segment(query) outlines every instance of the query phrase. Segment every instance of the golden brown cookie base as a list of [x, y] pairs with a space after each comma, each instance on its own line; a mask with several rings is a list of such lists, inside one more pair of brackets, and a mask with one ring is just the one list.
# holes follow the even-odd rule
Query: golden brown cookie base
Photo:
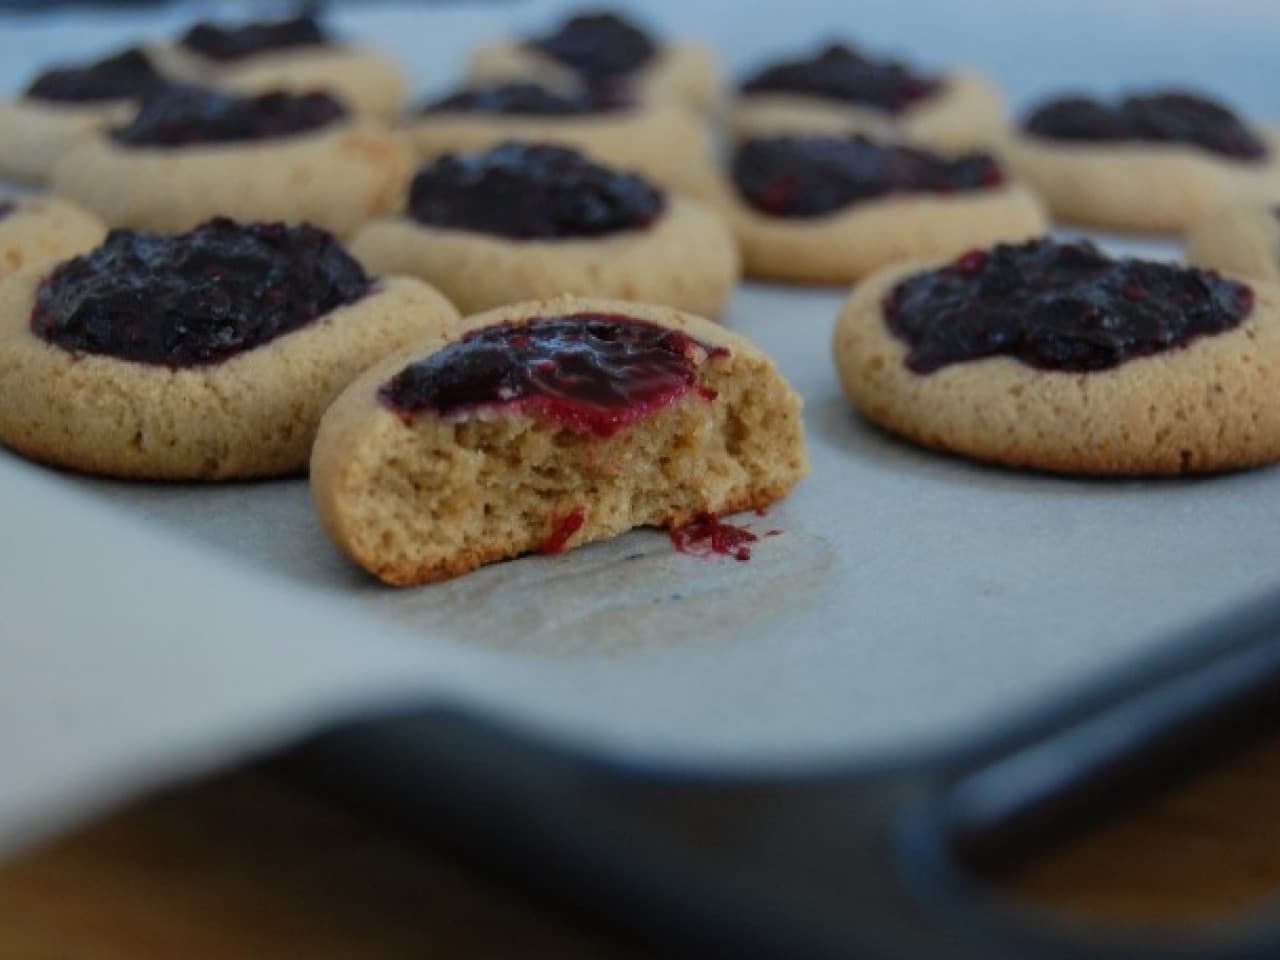
[[436, 291], [411, 278], [386, 278], [375, 292], [306, 326], [218, 364], [178, 369], [126, 361], [103, 355], [77, 355], [38, 338], [30, 330], [29, 319], [41, 271], [27, 271], [0, 285], [0, 441], [31, 459], [84, 472], [128, 478], [214, 480], [295, 473], [305, 468], [319, 419], [331, 400], [365, 367], [408, 342], [456, 322], [457, 313]]
[[1036, 196], [1017, 184], [994, 189], [950, 194], [897, 194], [859, 203], [837, 212], [815, 217], [770, 217], [751, 208], [739, 198], [733, 187], [726, 182], [718, 190], [719, 206], [737, 236], [747, 278], [814, 284], [849, 284], [892, 263], [951, 256], [999, 242], [1019, 242], [1048, 232], [1049, 222]]
[[408, 152], [395, 137], [371, 125], [343, 124], [314, 133], [247, 143], [206, 144], [172, 148], [120, 146], [106, 137], [95, 137], [71, 148], [54, 169], [54, 191], [82, 204], [113, 226], [181, 232], [219, 215], [245, 221], [307, 222], [345, 237], [365, 221], [391, 210], [400, 200], [410, 167]]
[[1259, 163], [1237, 161], [1179, 144], [1093, 144], [1056, 142], [1014, 133], [1001, 148], [1002, 157], [1014, 173], [1042, 196], [1055, 218], [1082, 225], [1127, 232], [1180, 233], [1222, 208], [1234, 204], [1280, 202], [1280, 157]]
[[568, 294], [664, 304], [702, 316], [718, 317], [737, 284], [741, 269], [734, 239], [718, 216], [694, 201], [673, 196], [661, 217], [649, 228], [598, 237], [571, 239], [523, 240], [423, 225], [407, 217], [388, 218], [366, 225], [351, 242], [351, 253], [373, 273], [414, 275], [434, 285], [466, 314], [516, 302]]
[[730, 133], [737, 140], [766, 137], [814, 135], [840, 136], [861, 134], [877, 138], [902, 140], [940, 150], [963, 150], [989, 147], [1001, 141], [1008, 123], [1001, 93], [983, 76], [965, 70], [946, 75], [941, 91], [896, 115], [866, 107], [816, 97], [782, 93], [740, 94], [728, 113]]
[[866, 418], [923, 446], [998, 464], [1066, 473], [1125, 476], [1213, 472], [1256, 466], [1280, 460], [1280, 406], [1273, 401], [1280, 387], [1280, 288], [1254, 283], [1256, 302], [1251, 316], [1236, 330], [1193, 340], [1188, 346], [1129, 361], [1109, 370], [1084, 373], [1039, 370], [1006, 356], [950, 365], [924, 376], [905, 367], [906, 345], [888, 330], [883, 317], [883, 298], [902, 277], [931, 265], [918, 264], [887, 270], [867, 280], [852, 293], [838, 320], [833, 347], [837, 370], [847, 396]]
[[1195, 225], [1185, 239], [1186, 256], [1194, 265], [1280, 284], [1280, 224], [1275, 207], [1241, 206], [1226, 209]]
[[106, 227], [98, 218], [68, 202], [52, 196], [16, 198], [14, 210], [0, 219], [0, 280], [27, 267], [42, 263], [53, 264], [90, 250], [99, 245], [106, 235]]
[[581, 507], [584, 523], [566, 540], [568, 548], [610, 537], [640, 525], [678, 526], [703, 512], [722, 513], [766, 504], [784, 495], [807, 471], [799, 398], [762, 353], [738, 336], [707, 321], [666, 308], [610, 301], [563, 298], [509, 306], [464, 319], [463, 329], [580, 312], [621, 313], [685, 331], [704, 343], [727, 347], [730, 354], [700, 365], [700, 383], [718, 392], [712, 401], [695, 392], [604, 439], [542, 422], [527, 414], [488, 407], [447, 417], [421, 412], [409, 424], [378, 401], [377, 389], [406, 365], [442, 347], [444, 338], [432, 338], [378, 365], [355, 382], [325, 414], [312, 458], [312, 492], [325, 529], [353, 560], [388, 583], [400, 585], [438, 580], [539, 549], [565, 519]]
[[61, 104], [21, 98], [0, 102], [0, 177], [35, 184], [46, 184], [51, 178], [54, 166], [73, 144], [93, 136], [107, 127], [127, 121], [136, 108], [126, 101], [101, 104]]

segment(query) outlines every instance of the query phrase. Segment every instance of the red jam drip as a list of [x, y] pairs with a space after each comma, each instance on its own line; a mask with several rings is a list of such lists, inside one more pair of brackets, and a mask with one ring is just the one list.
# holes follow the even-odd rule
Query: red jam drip
[[669, 529], [669, 537], [677, 552], [703, 558], [718, 556], [731, 557], [740, 563], [750, 560], [752, 547], [761, 537], [745, 527], [723, 522], [716, 515], [707, 513], [697, 516], [686, 525]]
[[174, 367], [187, 367], [217, 363], [307, 325], [327, 313], [365, 296], [373, 283], [332, 235], [308, 225], [258, 224], [242, 225], [220, 217], [179, 236], [114, 229], [97, 249], [60, 264], [38, 288], [30, 323], [33, 334], [75, 353], [105, 354], [129, 361]]
[[1017, 246], [999, 245], [989, 251], [972, 251], [944, 267], [911, 275], [892, 289], [883, 302], [888, 329], [908, 345], [907, 368], [924, 375], [948, 365], [999, 355], [1011, 356], [1030, 367], [1083, 373], [1111, 368], [1132, 359], [1184, 346], [1197, 337], [1218, 334], [1237, 327], [1251, 312], [1254, 297], [1250, 287], [1208, 271], [1161, 262], [1110, 258], [1088, 242], [1061, 243], [1044, 239]]
[[586, 513], [585, 507], [577, 506], [568, 514], [556, 523], [548, 537], [539, 548], [538, 552], [544, 554], [557, 554], [564, 551], [569, 540], [585, 523]]
[[145, 102], [131, 123], [110, 131], [111, 140], [123, 145], [172, 147], [214, 143], [253, 141], [293, 136], [327, 127], [345, 118], [348, 113], [342, 103], [327, 94], [318, 92], [299, 94], [274, 92], [253, 96], [243, 96], [200, 88], [174, 86]]
[[486, 152], [444, 156], [417, 173], [410, 190], [408, 214], [426, 225], [475, 231], [517, 239], [548, 239], [597, 236], [649, 227], [661, 214], [665, 205], [664, 194], [639, 175], [618, 172], [593, 162], [575, 150], [559, 146], [507, 143]]
[[711, 347], [682, 332], [619, 314], [584, 313], [565, 316], [532, 318], [526, 325], [501, 324], [473, 331], [425, 359], [408, 366], [379, 389], [380, 400], [410, 422], [415, 414], [429, 410], [444, 415], [487, 407], [514, 408], [582, 434], [606, 437], [658, 410], [670, 406], [691, 390], [697, 391], [699, 360], [728, 354], [725, 348]]
[[958, 193], [992, 188], [1004, 182], [1001, 169], [989, 155], [978, 153], [947, 157], [921, 149], [875, 142], [865, 137], [814, 137], [767, 138], [748, 140], [735, 151], [730, 170], [738, 192], [749, 205], [767, 215], [781, 217], [821, 216], [861, 202], [897, 193]]
[[1043, 103], [1027, 117], [1024, 127], [1027, 132], [1046, 139], [1087, 142], [1165, 142], [1186, 144], [1237, 160], [1260, 160], [1268, 155], [1267, 146], [1233, 113], [1223, 105], [1200, 95], [1178, 91], [1126, 97], [1113, 105], [1084, 97], [1063, 97]]
[[744, 82], [741, 89], [745, 93], [786, 93], [859, 104], [892, 114], [901, 113], [917, 102], [937, 93], [942, 82], [936, 77], [916, 73], [899, 61], [870, 59], [845, 44], [832, 44], [812, 58], [783, 62], [766, 68]]
[[131, 48], [99, 61], [83, 66], [54, 68], [40, 74], [26, 89], [25, 97], [53, 102], [84, 103], [144, 99], [158, 93], [168, 85], [168, 81], [156, 69], [147, 55], [141, 49]]
[[591, 86], [572, 92], [554, 91], [532, 83], [511, 83], [460, 90], [429, 103], [420, 110], [422, 114], [453, 112], [519, 116], [576, 116], [623, 110], [634, 106], [633, 101], [619, 89], [611, 87]]
[[657, 49], [652, 39], [640, 28], [612, 12], [590, 12], [571, 17], [551, 34], [528, 41], [528, 45], [586, 78], [590, 82], [613, 79], [635, 72], [653, 59]]
[[209, 59], [219, 61], [233, 61], [264, 52], [304, 47], [329, 45], [331, 40], [323, 28], [310, 14], [282, 20], [250, 23], [231, 27], [205, 22], [196, 23], [180, 39], [181, 46], [194, 51]]

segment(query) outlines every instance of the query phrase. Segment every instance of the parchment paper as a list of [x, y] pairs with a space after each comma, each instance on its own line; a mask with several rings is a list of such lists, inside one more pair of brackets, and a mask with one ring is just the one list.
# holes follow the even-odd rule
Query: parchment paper
[[[0, 847], [140, 788], [266, 746], [340, 712], [412, 696], [470, 704], [611, 751], [677, 763], [780, 766], [889, 754], [967, 732], [1152, 648], [1168, 631], [1275, 585], [1280, 549], [1280, 469], [1183, 481], [1097, 482], [983, 468], [904, 446], [857, 419], [841, 395], [830, 363], [829, 335], [844, 292], [749, 286], [738, 294], [725, 321], [767, 349], [804, 396], [813, 475], [768, 516], [743, 522], [784, 533], [761, 541], [751, 563], [677, 556], [662, 533], [643, 531], [559, 557], [526, 558], [431, 588], [395, 591], [376, 584], [344, 562], [317, 527], [303, 481], [212, 486], [128, 485], [57, 474], [0, 453]], [[933, 63], [979, 62], [1005, 84], [1016, 101], [1062, 86], [1108, 89], [1175, 79], [1221, 91], [1248, 111], [1280, 117], [1280, 96], [1269, 81], [1280, 13], [1259, 3], [1131, 3], [921, 2], [905, 5], [864, 0], [853, 16], [842, 3], [788, 3], [744, 13], [740, 3], [670, 4], [650, 16], [716, 44], [736, 67], [838, 32]], [[337, 17], [353, 33], [395, 48], [424, 89], [447, 79], [470, 42], [550, 18], [548, 4], [445, 11], [355, 8]], [[0, 20], [0, 81], [17, 88], [40, 61], [81, 55], [188, 21], [186, 11]], [[1135, 247], [1169, 257], [1175, 245]]]

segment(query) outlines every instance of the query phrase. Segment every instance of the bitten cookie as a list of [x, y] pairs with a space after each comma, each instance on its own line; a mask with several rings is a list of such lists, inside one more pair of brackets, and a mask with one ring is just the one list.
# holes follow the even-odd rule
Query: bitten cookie
[[372, 362], [411, 341], [456, 322], [457, 312], [431, 288], [412, 278], [370, 279], [329, 235], [308, 226], [246, 225], [216, 219], [185, 235], [140, 234], [118, 229], [97, 249], [59, 265], [31, 268], [0, 284], [0, 442], [35, 460], [87, 472], [129, 478], [208, 480], [293, 473], [304, 469], [321, 413], [345, 385]]
[[719, 83], [715, 58], [707, 48], [689, 42], [661, 42], [621, 16], [610, 12], [594, 12], [570, 16], [555, 30], [546, 35], [502, 41], [478, 48], [469, 59], [467, 81], [475, 86], [524, 81], [563, 91], [602, 85], [634, 89], [646, 99], [673, 99], [705, 112], [714, 104]]
[[1181, 232], [1226, 205], [1280, 201], [1280, 165], [1275, 146], [1220, 104], [1198, 95], [1181, 92], [1159, 92], [1130, 96], [1110, 105], [1079, 96], [1050, 100], [1032, 111], [1004, 148], [1005, 158], [1015, 172], [1044, 197], [1055, 217], [1082, 224], [1123, 231]]
[[871, 420], [922, 445], [996, 463], [1068, 473], [1123, 475], [1198, 473], [1256, 466], [1280, 459], [1280, 289], [1167, 263], [1108, 258], [1087, 242], [1064, 244], [1044, 240], [972, 252], [946, 265], [893, 268], [871, 278], [853, 292], [838, 321], [834, 342], [835, 361], [844, 389], [856, 407]]
[[82, 66], [57, 67], [41, 73], [18, 98], [0, 101], [0, 176], [31, 183], [47, 183], [54, 164], [72, 144], [113, 124], [126, 122], [136, 111], [138, 101], [159, 92], [168, 82], [142, 50], [129, 49], [100, 61]]
[[406, 86], [403, 74], [394, 61], [374, 51], [339, 43], [313, 16], [305, 15], [282, 20], [244, 23], [233, 26], [203, 22], [190, 27], [175, 44], [159, 49], [156, 54], [175, 75], [195, 84], [224, 87], [249, 94], [282, 91], [301, 93], [328, 91], [357, 112], [388, 119], [399, 113], [405, 102]]
[[699, 196], [706, 195], [714, 178], [713, 150], [709, 132], [700, 119], [684, 107], [667, 102], [637, 100], [611, 91], [587, 90], [565, 93], [524, 83], [463, 90], [434, 101], [400, 125], [422, 160], [431, 160], [445, 153], [485, 150], [506, 141], [550, 143], [576, 148], [603, 162], [635, 170], [669, 188]]
[[188, 229], [212, 216], [308, 222], [344, 236], [360, 224], [395, 207], [411, 166], [407, 151], [391, 134], [352, 119], [341, 104], [325, 94], [267, 94], [250, 97], [176, 86], [149, 101], [131, 123], [73, 146], [55, 168], [53, 189], [99, 214], [109, 225], [173, 231]]
[[430, 339], [372, 368], [346, 390], [324, 417], [312, 457], [311, 486], [324, 528], [354, 561], [390, 584], [424, 583], [465, 573], [483, 564], [532, 552], [556, 552], [644, 526], [679, 526], [698, 516], [762, 506], [784, 496], [808, 469], [798, 397], [766, 356], [741, 337], [702, 319], [667, 308], [604, 300], [563, 298], [508, 306], [464, 320], [466, 333], [452, 342]]
[[934, 75], [919, 73], [899, 61], [872, 59], [843, 44], [833, 44], [808, 59], [787, 61], [766, 67], [743, 82], [729, 116], [730, 130], [737, 139], [798, 135], [864, 135], [903, 140], [950, 151], [991, 146], [1000, 139], [1007, 124], [1003, 100], [993, 85], [980, 75], [966, 70]]
[[432, 283], [465, 313], [566, 293], [664, 304], [705, 316], [718, 316], [736, 285], [740, 271], [734, 238], [718, 216], [693, 200], [669, 195], [638, 175], [621, 173], [595, 163], [570, 148], [509, 143], [483, 153], [446, 155], [421, 170], [414, 179], [404, 214], [368, 223], [352, 240], [352, 253], [373, 272], [414, 275]]
[[0, 198], [0, 281], [27, 266], [42, 263], [59, 261], [91, 249], [99, 244], [106, 234], [106, 226], [94, 216], [67, 202], [51, 196]]
[[950, 255], [996, 242], [1021, 240], [1047, 232], [1048, 221], [1036, 196], [1023, 186], [1009, 182], [1000, 166], [987, 154], [943, 156], [915, 148], [874, 142], [865, 138], [789, 137], [745, 141], [734, 150], [728, 177], [718, 191], [718, 205], [733, 228], [742, 253], [747, 277], [808, 283], [850, 283], [890, 263]]
[[1280, 284], [1280, 207], [1239, 206], [1226, 209], [1195, 225], [1186, 236], [1185, 245], [1188, 260], [1195, 265]]

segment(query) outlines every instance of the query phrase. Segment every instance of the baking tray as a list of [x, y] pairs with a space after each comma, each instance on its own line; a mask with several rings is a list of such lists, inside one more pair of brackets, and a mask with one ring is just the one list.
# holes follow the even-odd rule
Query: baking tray
[[[117, 484], [46, 471], [0, 453], [0, 604], [6, 665], [0, 673], [0, 845], [13, 845], [142, 787], [288, 741], [337, 717], [405, 702], [431, 707], [408, 726], [359, 728], [359, 753], [380, 757], [376, 742], [393, 744], [394, 765], [430, 769], [435, 787], [479, 755], [497, 787], [528, 797], [516, 756], [549, 757], [710, 777], [927, 767], [932, 786], [958, 779], [955, 757], [990, 756], [985, 733], [1166, 650], [1188, 626], [1265, 594], [1277, 583], [1280, 469], [1187, 480], [1103, 482], [993, 469], [913, 449], [868, 426], [843, 401], [831, 365], [828, 341], [844, 292], [744, 286], [724, 320], [766, 349], [803, 395], [814, 472], [785, 503], [746, 524], [783, 534], [762, 540], [749, 564], [679, 556], [660, 532], [642, 531], [562, 556], [527, 558], [431, 588], [392, 592], [352, 569], [322, 536], [301, 481], [211, 486]], [[714, 44], [734, 70], [837, 32], [932, 63], [978, 63], [998, 78], [1015, 103], [1080, 82], [1080, 50], [1089, 50], [1089, 84], [1103, 89], [1194, 78], [1258, 116], [1280, 117], [1270, 66], [1280, 30], [1280, 11], [1264, 3], [1137, 0], [1121, 9], [1097, 0], [1069, 4], [866, 0], [855, 12], [816, 0], [741, 8], [719, 1], [644, 6], [653, 21]], [[469, 45], [519, 26], [546, 23], [559, 5], [532, 3], [515, 8], [336, 10], [338, 24], [395, 52], [424, 91], [447, 83]], [[0, 23], [0, 83], [16, 89], [38, 63], [172, 30], [216, 6], [205, 3], [146, 13], [55, 14]], [[350, 739], [313, 743], [302, 776], [349, 794]], [[1174, 256], [1177, 247], [1102, 238], [1111, 249]], [[1016, 727], [1025, 742], [1044, 727]], [[1159, 679], [1144, 668], [1142, 690]]]

